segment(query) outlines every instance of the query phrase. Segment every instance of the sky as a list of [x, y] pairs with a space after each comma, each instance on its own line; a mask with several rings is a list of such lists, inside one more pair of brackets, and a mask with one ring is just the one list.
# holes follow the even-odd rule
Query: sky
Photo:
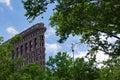
[[[47, 31], [45, 33], [45, 41], [46, 53], [45, 51], [46, 55], [46, 59], [47, 61], [49, 56], [53, 56], [57, 54], [57, 52], [62, 51], [60, 52], [65, 52], [69, 53], [70, 56], [74, 56], [72, 54], [72, 44], [78, 43], [79, 41], [80, 36], [76, 36], [72, 37], [72, 36], [65, 41], [65, 42], [61, 44], [56, 41], [60, 38], [59, 37], [55, 35], [55, 29], [50, 27], [49, 23], [50, 21], [49, 22], [49, 17], [53, 14], [52, 9], [55, 6], [53, 5], [49, 5], [48, 8], [47, 12], [45, 14], [41, 15], [45, 17], [42, 19], [39, 17], [38, 17], [31, 23], [29, 23], [27, 19], [24, 15], [26, 11], [25, 10], [23, 7], [22, 0], [0, 0], [0, 36], [3, 36], [5, 41], [9, 39], [14, 36], [14, 35], [19, 33], [25, 30], [33, 25], [37, 23], [41, 23], [40, 22], [44, 23], [44, 24], [47, 29]], [[75, 58], [85, 56], [85, 55], [87, 52], [88, 48], [86, 44], [76, 44], [74, 48], [75, 52], [74, 51], [75, 55], [74, 53]], [[107, 58], [108, 56], [103, 55], [101, 51], [100, 53], [99, 51], [98, 60], [103, 60]]]

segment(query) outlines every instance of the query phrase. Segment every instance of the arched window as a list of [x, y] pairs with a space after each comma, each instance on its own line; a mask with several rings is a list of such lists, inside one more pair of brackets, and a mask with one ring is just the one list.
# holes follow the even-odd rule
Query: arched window
[[37, 38], [35, 38], [34, 41], [34, 48], [37, 48]]
[[23, 53], [23, 45], [21, 45], [20, 50], [20, 54], [22, 57]]
[[30, 46], [30, 52], [32, 50], [33, 44], [32, 46], [32, 41], [29, 42]]
[[28, 45], [29, 44], [25, 43], [25, 53], [29, 52], [28, 51]]

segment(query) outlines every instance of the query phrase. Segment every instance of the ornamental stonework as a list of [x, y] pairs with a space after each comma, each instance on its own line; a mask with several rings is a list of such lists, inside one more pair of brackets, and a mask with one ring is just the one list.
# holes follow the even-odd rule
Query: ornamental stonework
[[14, 49], [15, 54], [13, 55], [12, 56], [14, 60], [19, 59], [17, 58], [22, 57], [24, 58], [24, 62], [22, 64], [23, 66], [31, 63], [38, 62], [41, 67], [44, 68], [45, 68], [45, 40], [44, 42], [45, 37], [44, 34], [46, 30], [46, 28], [45, 28], [43, 23], [38, 23], [34, 25], [33, 26], [19, 34], [23, 37], [22, 38], [20, 41], [15, 42], [15, 51]]

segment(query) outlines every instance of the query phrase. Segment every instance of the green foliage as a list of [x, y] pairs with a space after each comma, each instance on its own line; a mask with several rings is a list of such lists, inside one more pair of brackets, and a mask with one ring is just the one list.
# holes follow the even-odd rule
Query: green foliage
[[[45, 0], [27, 0], [27, 1], [24, 1], [24, 0], [21, 1], [26, 5], [24, 7], [28, 11], [26, 13], [25, 16], [28, 16], [28, 19], [31, 19], [32, 22], [35, 19], [35, 17], [39, 16], [41, 14], [45, 12], [46, 12], [47, 6], [49, 4], [48, 1]], [[31, 5], [30, 7], [29, 5]], [[51, 1], [52, 1], [52, 0]], [[32, 18], [32, 19], [31, 19]]]
[[[1, 71], [0, 75], [0, 79], [2, 80], [6, 80], [9, 74], [10, 75], [13, 71], [14, 73], [14, 65], [15, 63], [10, 56], [11, 56], [10, 53], [10, 51], [8, 51], [12, 48], [10, 48], [10, 44], [0, 44], [0, 73]], [[3, 39], [2, 40], [1, 38], [0, 43], [2, 43]]]
[[119, 80], [120, 79], [119, 75], [120, 77], [120, 59], [113, 59], [115, 60], [111, 59], [105, 62], [105, 64], [106, 66], [101, 68], [100, 73], [99, 71], [100, 75], [100, 79], [103, 80], [109, 80], [107, 79], [112, 80]]
[[74, 65], [75, 63], [74, 69], [75, 73], [74, 71], [74, 76], [75, 80], [91, 80], [99, 78], [98, 77], [98, 70], [100, 69], [95, 69], [97, 68], [93, 66], [95, 65], [90, 65], [90, 63], [89, 62], [85, 62], [83, 58], [78, 58], [78, 60], [77, 58], [75, 62]]
[[[120, 10], [120, 1], [116, 1], [108, 0], [110, 1], [102, 0], [80, 0], [48, 0], [32, 0], [34, 1], [29, 0], [25, 1], [23, 0], [24, 8], [28, 11], [26, 12], [28, 19], [33, 19], [39, 15], [44, 14], [42, 13], [46, 12], [47, 5], [56, 3], [55, 4], [54, 10], [55, 10], [54, 14], [50, 17], [50, 22], [51, 26], [56, 27], [56, 33], [59, 37], [60, 36], [59, 42], [64, 42], [72, 33], [73, 37], [75, 35], [81, 35], [82, 37], [81, 42], [86, 43], [90, 45], [91, 49], [89, 53], [96, 53], [98, 50], [110, 55], [111, 56], [118, 56], [120, 51], [120, 37], [118, 36], [120, 33], [120, 14], [119, 16]], [[108, 42], [109, 37], [116, 38], [116, 40], [113, 44]], [[103, 40], [101, 40], [101, 36], [105, 37], [105, 39]], [[42, 7], [42, 9], [38, 6], [41, 5]], [[30, 13], [33, 12], [35, 13]], [[28, 3], [30, 4], [27, 4]], [[37, 8], [39, 9], [36, 9]]]
[[[72, 77], [77, 76], [73, 78], [77, 78], [75, 80], [91, 80], [95, 79], [100, 80], [119, 80], [119, 70], [120, 64], [118, 59], [120, 55], [120, 14], [120, 1], [118, 0], [115, 1], [111, 0], [31, 0], [23, 0], [24, 8], [27, 10], [26, 15], [28, 18], [33, 20], [38, 16], [46, 12], [47, 8], [48, 5], [51, 4], [55, 5], [54, 9], [54, 13], [50, 18], [50, 24], [51, 26], [56, 28], [56, 35], [60, 36], [59, 42], [61, 43], [65, 41], [69, 36], [70, 35], [81, 35], [82, 38], [79, 40], [83, 43], [87, 43], [89, 45], [90, 49], [87, 55], [91, 57], [88, 62], [83, 61], [85, 60], [80, 59], [76, 59], [74, 68], [72, 63], [71, 65], [71, 59], [68, 60], [60, 57], [60, 56], [64, 57], [68, 57], [60, 53], [58, 53], [55, 58], [50, 57], [50, 59], [47, 64], [49, 64], [48, 65], [47, 69], [50, 77], [53, 76], [55, 77], [49, 78], [54, 80], [57, 79], [61, 79], [63, 80], [68, 78], [63, 78], [63, 76], [67, 74], [71, 80], [74, 80]], [[99, 50], [107, 54], [112, 58], [106, 62], [105, 67], [104, 67], [99, 70], [98, 69], [96, 65], [95, 67], [96, 59], [96, 52], [97, 54]], [[114, 37], [115, 41], [110, 43], [109, 39], [113, 39]], [[65, 65], [64, 62], [64, 61], [61, 60], [65, 60]], [[66, 64], [67, 66], [68, 64], [67, 69], [66, 68]], [[63, 72], [64, 70], [65, 74], [61, 72]], [[58, 54], [59, 56], [58, 58], [57, 56]], [[66, 63], [67, 60], [68, 63]]]
[[7, 80], [44, 80], [45, 76], [45, 71], [41, 68], [40, 67], [38, 64], [34, 63], [32, 64], [30, 64], [26, 66], [20, 67], [22, 68], [18, 70], [13, 73], [11, 73], [11, 75], [7, 77]]
[[94, 65], [93, 64], [91, 65], [90, 61], [88, 62], [84, 61], [84, 58], [77, 58], [74, 63], [72, 60], [72, 59], [67, 53], [63, 52], [64, 53], [58, 52], [56, 56], [53, 58], [54, 57], [50, 57], [48, 63], [47, 61], [47, 66], [46, 70], [47, 68], [47, 73], [49, 77], [53, 77], [49, 80], [53, 80], [51, 79], [54, 78], [58, 80], [89, 80], [98, 79], [99, 75], [99, 69]]
[[22, 38], [22, 36], [20, 35], [15, 35], [10, 41], [11, 44], [15, 44], [14, 43], [21, 40]]
[[3, 37], [0, 36], [0, 45], [1, 45], [3, 41]]
[[[109, 80], [119, 80], [120, 72], [120, 60], [118, 57], [117, 59], [115, 58], [109, 60], [105, 62], [104, 63], [105, 67], [97, 68], [98, 64], [96, 64], [95, 57], [90, 57], [88, 61], [85, 61], [84, 58], [78, 58], [73, 62], [72, 56], [71, 58], [66, 52], [58, 52], [55, 57], [50, 57], [47, 63], [46, 64], [46, 68], [44, 71], [37, 63], [33, 63], [26, 66], [16, 67], [21, 65], [18, 64], [21, 64], [22, 60], [21, 58], [15, 61], [12, 59], [10, 50], [14, 48], [10, 47], [13, 44], [9, 43], [6, 43], [8, 44], [0, 44], [0, 80]], [[3, 39], [1, 38], [0, 42], [2, 43]]]
[[45, 73], [43, 69], [38, 65], [40, 64], [34, 63], [32, 64], [30, 64], [26, 66], [22, 67], [21, 72], [20, 70], [21, 74], [25, 75], [23, 74], [25, 74], [29, 75], [30, 79], [33, 80], [43, 80], [45, 77]]
[[47, 63], [47, 68], [46, 68], [49, 75], [50, 76], [56, 76], [53, 78], [57, 78], [61, 80], [63, 79], [64, 80], [64, 78], [67, 80], [71, 77], [72, 77], [70, 73], [71, 69], [72, 65], [73, 67], [72, 62], [72, 58], [69, 56], [67, 56], [69, 55], [64, 52], [63, 53], [59, 52], [58, 52], [56, 56], [54, 57], [56, 58], [50, 57], [49, 56], [49, 61]]
[[[94, 2], [91, 2], [91, 0], [83, 0], [80, 2], [75, 2], [71, 0], [72, 3], [73, 4], [64, 4], [70, 1], [66, 1], [62, 0], [61, 3], [58, 3], [58, 6], [56, 6], [56, 12], [54, 14], [50, 19], [51, 21], [51, 25], [56, 27], [56, 31], [58, 36], [59, 34], [60, 38], [59, 42], [63, 42], [68, 38], [70, 34], [75, 35], [81, 35], [82, 37], [81, 41], [90, 45], [92, 52], [94, 51], [94, 53], [98, 50], [103, 51], [103, 52], [112, 56], [114, 55], [117, 56], [119, 55], [120, 47], [120, 43], [119, 45], [120, 39], [120, 37], [118, 37], [118, 34], [120, 34], [120, 17], [118, 13], [120, 13], [118, 10], [119, 8], [120, 10], [120, 1], [109, 1], [107, 2], [103, 0], [98, 1]], [[110, 43], [108, 42], [108, 38], [110, 38], [111, 37], [116, 38], [115, 44]], [[104, 34], [105, 40], [102, 40], [101, 38], [102, 34]], [[59, 8], [57, 8], [58, 7], [59, 5]]]

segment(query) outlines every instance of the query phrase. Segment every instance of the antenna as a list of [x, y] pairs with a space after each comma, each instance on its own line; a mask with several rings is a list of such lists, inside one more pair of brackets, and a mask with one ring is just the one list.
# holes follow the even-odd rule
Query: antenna
[[75, 50], [74, 49], [77, 44], [80, 44], [80, 42], [76, 43], [72, 43], [71, 46], [72, 44], [71, 48], [73, 56], [73, 63], [74, 61], [74, 52]]
[[71, 48], [73, 56], [73, 63], [74, 61], [74, 50], [75, 44], [72, 43], [71, 46], [72, 44]]

